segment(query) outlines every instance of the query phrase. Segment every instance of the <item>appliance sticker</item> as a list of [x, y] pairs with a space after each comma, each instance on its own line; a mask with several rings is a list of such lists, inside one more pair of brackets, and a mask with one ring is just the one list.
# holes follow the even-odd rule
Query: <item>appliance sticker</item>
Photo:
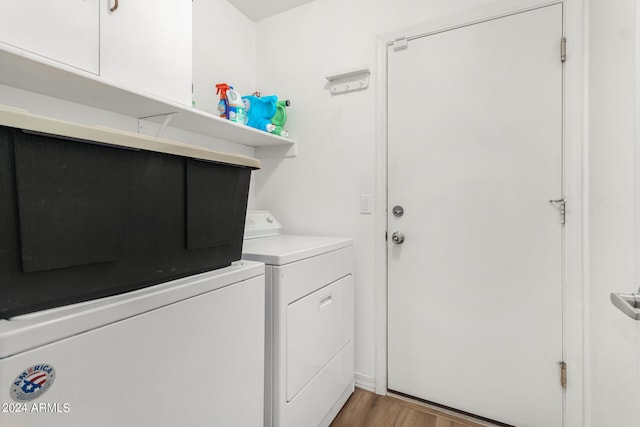
[[10, 395], [13, 400], [17, 402], [26, 402], [34, 400], [41, 396], [50, 388], [54, 381], [56, 375], [54, 367], [44, 363], [40, 363], [27, 368], [15, 378], [10, 387]]

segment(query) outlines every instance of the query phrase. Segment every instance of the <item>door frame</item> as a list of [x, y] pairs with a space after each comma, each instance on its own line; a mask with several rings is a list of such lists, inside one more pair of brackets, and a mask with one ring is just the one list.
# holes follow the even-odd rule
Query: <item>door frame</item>
[[568, 54], [563, 69], [563, 133], [564, 151], [563, 156], [564, 184], [563, 195], [567, 201], [567, 219], [564, 232], [563, 307], [563, 360], [567, 363], [568, 385], [563, 395], [563, 427], [582, 427], [590, 425], [588, 413], [588, 380], [587, 335], [589, 322], [587, 309], [589, 293], [588, 276], [588, 211], [586, 207], [588, 191], [587, 108], [588, 83], [585, 63], [588, 59], [587, 29], [588, 25], [588, 3], [580, 0], [511, 0], [449, 16], [441, 17], [417, 26], [377, 36], [376, 116], [376, 219], [375, 274], [375, 339], [376, 343], [375, 382], [376, 394], [387, 394], [387, 292], [388, 286], [387, 263], [387, 202], [388, 198], [387, 177], [387, 49], [395, 40], [404, 38], [408, 40], [513, 14], [561, 3], [563, 7], [564, 36], [568, 39]]

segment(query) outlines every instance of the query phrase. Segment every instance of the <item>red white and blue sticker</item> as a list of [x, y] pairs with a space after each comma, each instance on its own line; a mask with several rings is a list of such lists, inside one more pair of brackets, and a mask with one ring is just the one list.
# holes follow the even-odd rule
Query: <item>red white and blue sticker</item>
[[54, 382], [56, 373], [54, 367], [43, 363], [34, 365], [26, 369], [16, 377], [11, 386], [10, 391], [10, 395], [13, 400], [17, 402], [25, 402], [35, 400], [47, 391]]

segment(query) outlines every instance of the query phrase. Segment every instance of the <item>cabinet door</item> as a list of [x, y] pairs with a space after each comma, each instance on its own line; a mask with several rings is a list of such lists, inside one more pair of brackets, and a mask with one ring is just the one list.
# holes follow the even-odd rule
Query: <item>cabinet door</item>
[[0, 10], [0, 42], [10, 45], [77, 68], [97, 74], [99, 70], [99, 0], [69, 0], [58, 2], [47, 0], [21, 0], [10, 2], [4, 2], [5, 6]]
[[134, 90], [160, 96], [187, 105], [191, 105], [192, 32], [192, 2], [188, 0], [119, 0], [118, 8], [111, 13], [114, 0], [103, 0], [102, 12], [100, 17], [101, 35], [100, 42], [101, 76], [117, 85]]

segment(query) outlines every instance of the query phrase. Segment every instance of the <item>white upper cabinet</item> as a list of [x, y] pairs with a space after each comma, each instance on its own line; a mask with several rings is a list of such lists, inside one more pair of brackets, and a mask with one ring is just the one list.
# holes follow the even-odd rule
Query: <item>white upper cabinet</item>
[[0, 42], [82, 70], [97, 74], [99, 73], [99, 42], [100, 0], [68, 0], [62, 1], [40, 0], [22, 0], [18, 1], [3, 1], [0, 10]]
[[186, 105], [191, 106], [192, 58], [192, 0], [90, 0], [21, 0], [11, 2], [10, 6], [0, 7], [0, 45], [21, 50], [77, 69], [95, 74], [114, 85], [134, 91], [153, 95]]
[[116, 0], [101, 0], [100, 29], [100, 76], [117, 85], [160, 96], [185, 105], [191, 105], [192, 59], [192, 0], [119, 0], [117, 10], [111, 11], [115, 4]]

